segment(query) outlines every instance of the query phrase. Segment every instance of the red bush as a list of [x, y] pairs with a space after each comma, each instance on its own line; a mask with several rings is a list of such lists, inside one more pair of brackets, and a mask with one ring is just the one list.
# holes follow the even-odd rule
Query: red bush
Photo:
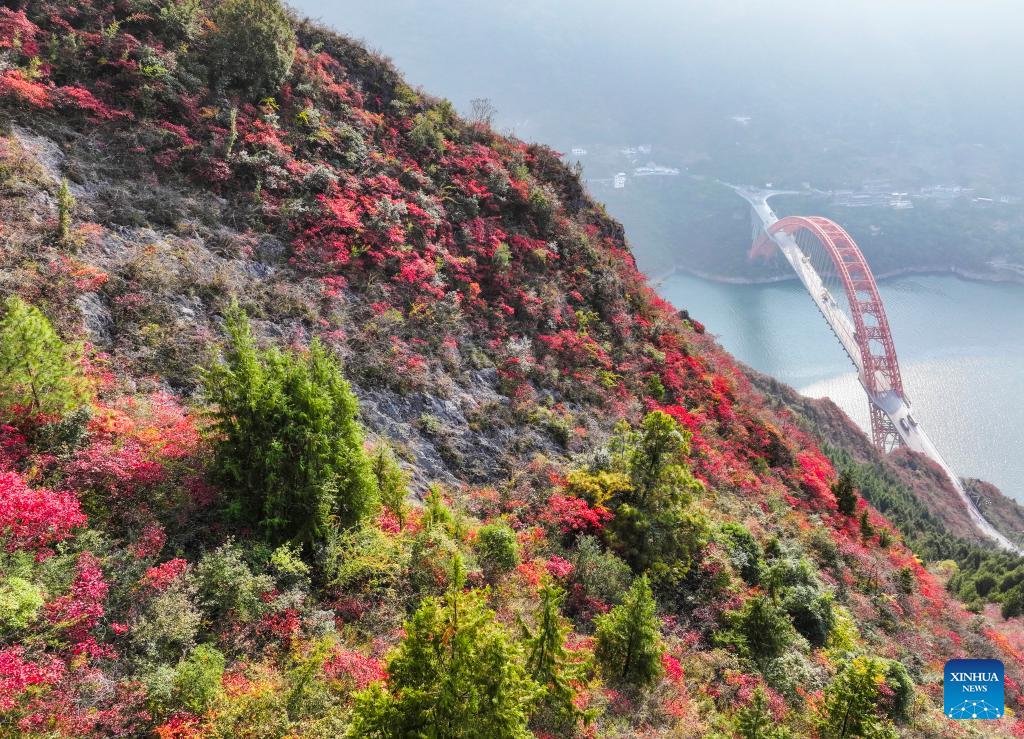
[[81, 512], [78, 500], [70, 494], [30, 488], [16, 472], [0, 473], [0, 534], [9, 552], [18, 549], [39, 549], [68, 538], [73, 530], [86, 524], [86, 516]]

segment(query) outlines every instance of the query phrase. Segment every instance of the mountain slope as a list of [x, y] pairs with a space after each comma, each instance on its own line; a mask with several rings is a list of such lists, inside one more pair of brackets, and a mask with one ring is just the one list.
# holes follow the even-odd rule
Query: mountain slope
[[[58, 383], [0, 381], [0, 530], [4, 534], [0, 718], [5, 730], [30, 735], [331, 736], [373, 724], [385, 736], [435, 710], [460, 710], [430, 690], [479, 689], [493, 668], [462, 684], [452, 676], [479, 657], [451, 617], [466, 603], [517, 704], [500, 715], [506, 735], [557, 735], [745, 735], [766, 722], [797, 735], [846, 736], [845, 707], [866, 700], [859, 731], [910, 736], [970, 735], [941, 715], [941, 666], [950, 657], [999, 657], [1007, 664], [1007, 707], [1020, 706], [1021, 654], [984, 616], [972, 617], [919, 562], [885, 518], [859, 498], [841, 511], [834, 467], [809, 435], [771, 407], [703, 328], [657, 297], [638, 273], [622, 232], [552, 150], [504, 137], [407, 85], [387, 62], [328, 30], [283, 16], [271, 0], [234, 0], [218, 4], [121, 0], [111, 5], [21, 2], [0, 9], [0, 289], [8, 300], [3, 335], [13, 357], [41, 357], [62, 374]], [[326, 479], [307, 453], [330, 446], [311, 425], [348, 412], [345, 388], [326, 399], [309, 377], [332, 377], [324, 355], [341, 360], [369, 436], [367, 457], [347, 448], [342, 471]], [[281, 479], [296, 480], [293, 494], [246, 506], [269, 480], [237, 481], [252, 470], [229, 464], [241, 420], [279, 410], [262, 428], [270, 440], [244, 439]], [[420, 703], [410, 700], [416, 639], [435, 623], [450, 657]], [[558, 682], [536, 667], [535, 637], [521, 636], [520, 619], [565, 647]], [[379, 508], [342, 526], [348, 486], [368, 469]], [[639, 672], [612, 647], [616, 623], [650, 642], [648, 669]], [[206, 367], [224, 367], [242, 401], [232, 416], [224, 392], [216, 409]], [[565, 621], [544, 616], [544, 582], [563, 588]], [[36, 342], [44, 325], [21, 305], [35, 305], [65, 342]], [[317, 525], [303, 528], [300, 495], [312, 490]], [[256, 347], [242, 346], [235, 300], [248, 316]], [[272, 534], [287, 517], [306, 534], [283, 541]], [[472, 724], [449, 722], [439, 736], [474, 736]], [[659, 604], [656, 621], [644, 603], [648, 579]], [[1011, 736], [1014, 724], [1006, 717], [990, 731]], [[407, 485], [424, 503], [401, 503]]]

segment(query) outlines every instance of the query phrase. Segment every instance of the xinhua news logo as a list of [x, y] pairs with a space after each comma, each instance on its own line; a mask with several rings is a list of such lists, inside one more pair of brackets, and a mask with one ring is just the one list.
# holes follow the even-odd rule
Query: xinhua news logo
[[946, 663], [944, 673], [944, 708], [946, 717], [957, 720], [998, 719], [1004, 716], [1004, 667], [1001, 661], [993, 659], [953, 659]]

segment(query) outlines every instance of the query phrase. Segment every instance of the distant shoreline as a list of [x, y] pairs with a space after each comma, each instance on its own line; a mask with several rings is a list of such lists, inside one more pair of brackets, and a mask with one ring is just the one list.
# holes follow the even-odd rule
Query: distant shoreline
[[[946, 269], [930, 267], [907, 267], [875, 274], [876, 279], [882, 281], [909, 276], [954, 276], [966, 281], [993, 284], [1011, 284], [1024, 285], [1024, 274], [1018, 275], [1006, 272], [982, 272], [952, 266]], [[648, 280], [653, 287], [657, 287], [676, 274], [686, 274], [719, 284], [740, 285], [767, 285], [798, 281], [796, 274], [756, 278], [722, 275], [706, 272], [689, 267], [678, 265]]]

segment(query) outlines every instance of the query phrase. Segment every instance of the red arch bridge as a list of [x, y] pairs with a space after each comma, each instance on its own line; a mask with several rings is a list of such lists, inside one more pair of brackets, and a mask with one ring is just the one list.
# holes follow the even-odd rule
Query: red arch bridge
[[1024, 553], [986, 521], [966, 491], [960, 479], [947, 464], [912, 412], [909, 399], [905, 391], [895, 348], [882, 300], [874, 276], [854, 239], [840, 225], [822, 216], [792, 216], [779, 219], [766, 201], [776, 192], [735, 188], [752, 206], [753, 244], [750, 257], [769, 256], [776, 248], [781, 252], [811, 297], [857, 371], [858, 379], [868, 397], [873, 441], [880, 450], [887, 452], [898, 446], [905, 446], [930, 458], [941, 467], [957, 492], [980, 533], [1004, 548]]

